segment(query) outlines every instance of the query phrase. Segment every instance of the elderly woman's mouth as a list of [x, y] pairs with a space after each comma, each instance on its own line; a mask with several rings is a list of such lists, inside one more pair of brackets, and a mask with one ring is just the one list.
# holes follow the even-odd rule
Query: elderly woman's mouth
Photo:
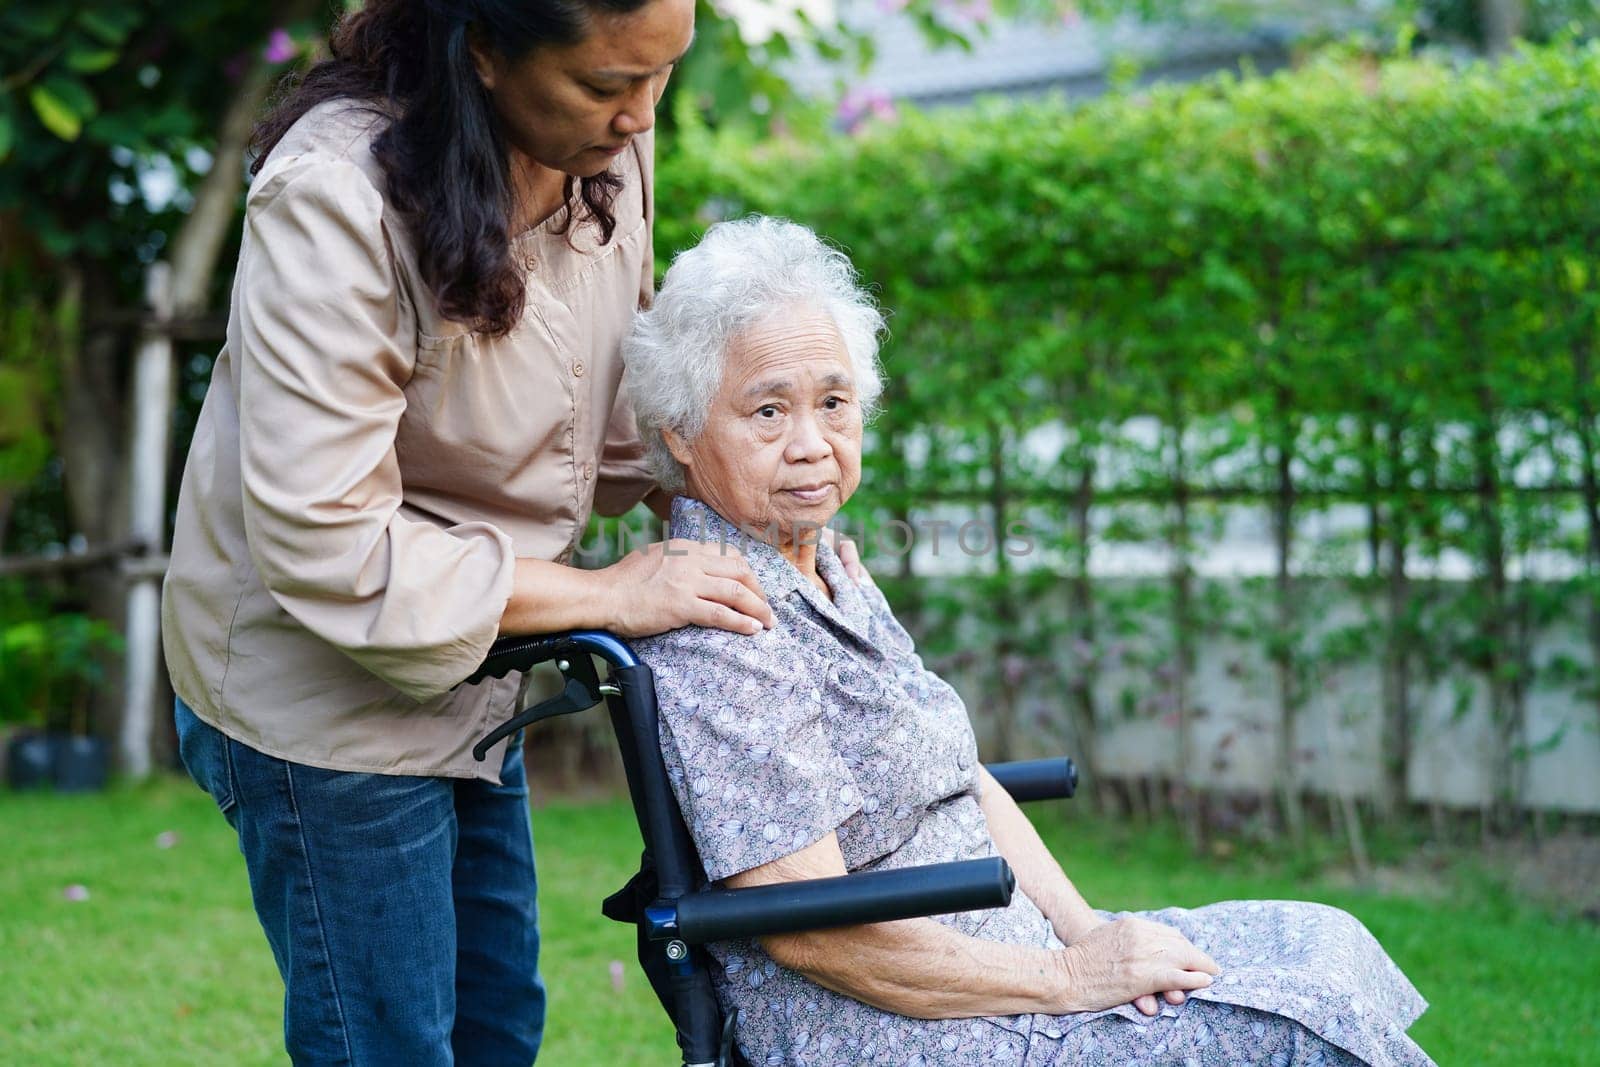
[[826, 499], [833, 488], [833, 484], [824, 484], [819, 486], [797, 487], [782, 490], [786, 493], [803, 502], [810, 503], [819, 502]]

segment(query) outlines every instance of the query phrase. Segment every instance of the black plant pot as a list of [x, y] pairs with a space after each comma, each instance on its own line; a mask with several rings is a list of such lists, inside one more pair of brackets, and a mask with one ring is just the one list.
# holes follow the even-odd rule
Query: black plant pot
[[18, 790], [37, 789], [51, 786], [62, 792], [98, 791], [106, 786], [109, 763], [109, 751], [105, 740], [93, 737], [79, 737], [66, 734], [22, 734], [12, 739], [8, 747], [8, 779], [11, 787]]
[[54, 743], [52, 737], [41, 734], [23, 733], [11, 739], [7, 752], [8, 781], [12, 788], [20, 790], [43, 788], [51, 783]]
[[97, 791], [105, 788], [109, 761], [107, 744], [102, 738], [58, 735], [53, 738], [55, 743], [51, 755], [51, 777], [57, 790], [65, 792], [78, 792]]

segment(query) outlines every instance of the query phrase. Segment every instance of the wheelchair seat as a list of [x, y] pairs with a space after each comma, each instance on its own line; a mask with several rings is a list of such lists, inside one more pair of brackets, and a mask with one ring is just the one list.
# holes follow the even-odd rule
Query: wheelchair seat
[[[481, 760], [495, 743], [536, 721], [582, 711], [604, 700], [617, 738], [630, 795], [644, 844], [639, 873], [602, 904], [603, 915], [636, 928], [639, 962], [675, 1028], [685, 1067], [750, 1067], [733, 1042], [736, 1016], [724, 1017], [712, 983], [712, 961], [704, 946], [709, 942], [1007, 906], [1016, 882], [1004, 859], [993, 857], [741, 889], [709, 887], [669, 783], [659, 744], [659, 720], [652, 672], [623, 640], [605, 631], [575, 631], [557, 635], [501, 638], [464, 685], [553, 661], [563, 677], [562, 692], [509, 718], [474, 746], [474, 755]], [[1071, 759], [1059, 758], [988, 766], [990, 773], [1018, 801], [1073, 796], [1078, 776]], [[607, 666], [603, 680], [595, 667], [596, 658]]]

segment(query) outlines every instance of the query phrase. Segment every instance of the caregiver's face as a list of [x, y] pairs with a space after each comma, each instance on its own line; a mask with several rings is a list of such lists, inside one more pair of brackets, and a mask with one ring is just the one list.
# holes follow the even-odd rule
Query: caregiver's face
[[829, 521], [859, 485], [863, 421], [845, 342], [829, 315], [807, 308], [791, 308], [772, 314], [738, 337], [728, 353], [722, 381], [701, 434], [689, 443], [669, 433], [667, 443], [686, 470], [687, 490], [734, 523], [788, 539]]
[[471, 50], [478, 75], [490, 95], [507, 141], [524, 155], [544, 167], [578, 177], [590, 177], [605, 171], [627, 148], [633, 138], [653, 128], [656, 108], [675, 65], [681, 60], [693, 39], [695, 0], [652, 0], [630, 13], [589, 12], [590, 31], [577, 44], [540, 46], [514, 62], [475, 42]]

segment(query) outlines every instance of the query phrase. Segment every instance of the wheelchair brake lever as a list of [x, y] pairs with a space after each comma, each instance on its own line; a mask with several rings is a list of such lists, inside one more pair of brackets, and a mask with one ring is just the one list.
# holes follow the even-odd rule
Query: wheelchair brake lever
[[592, 660], [586, 655], [579, 655], [570, 660], [563, 659], [558, 666], [566, 681], [561, 693], [524, 710], [500, 725], [475, 744], [472, 751], [475, 760], [482, 762], [495, 744], [524, 727], [538, 721], [585, 710], [600, 702], [603, 694], [616, 691], [614, 686], [600, 684]]

